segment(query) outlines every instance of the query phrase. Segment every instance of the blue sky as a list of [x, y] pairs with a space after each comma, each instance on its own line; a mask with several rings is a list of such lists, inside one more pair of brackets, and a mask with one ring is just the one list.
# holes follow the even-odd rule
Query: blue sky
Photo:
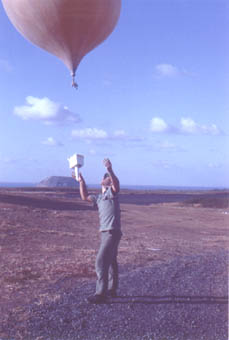
[[48, 176], [54, 175], [67, 176], [71, 174], [67, 160], [74, 152], [85, 155], [85, 166], [81, 169], [88, 183], [99, 183], [104, 172], [102, 161], [104, 157], [109, 157], [122, 184], [223, 187], [229, 187], [229, 163], [228, 150], [229, 118], [228, 86], [229, 82], [228, 49], [229, 7], [226, 0], [123, 0], [121, 15], [117, 27], [105, 42], [85, 56], [79, 66], [76, 76], [79, 87], [77, 91], [71, 87], [71, 79], [68, 70], [60, 60], [28, 42], [13, 28], [0, 3], [0, 182], [38, 182]]

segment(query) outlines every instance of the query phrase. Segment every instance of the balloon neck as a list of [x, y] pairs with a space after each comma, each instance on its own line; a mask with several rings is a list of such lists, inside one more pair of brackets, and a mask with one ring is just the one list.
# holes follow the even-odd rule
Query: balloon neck
[[75, 81], [75, 73], [72, 73], [72, 87], [75, 87], [73, 88], [78, 89], [78, 85]]

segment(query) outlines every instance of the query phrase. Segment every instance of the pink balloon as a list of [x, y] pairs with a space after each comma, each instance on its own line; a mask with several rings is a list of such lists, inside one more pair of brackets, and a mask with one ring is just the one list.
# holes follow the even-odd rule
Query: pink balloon
[[74, 81], [75, 72], [80, 62], [85, 55], [105, 40], [111, 34], [115, 27], [120, 16], [121, 4], [121, 0], [2, 0], [6, 12], [10, 20], [20, 33], [26, 38], [35, 44], [60, 58], [70, 70], [73, 77], [73, 87]]

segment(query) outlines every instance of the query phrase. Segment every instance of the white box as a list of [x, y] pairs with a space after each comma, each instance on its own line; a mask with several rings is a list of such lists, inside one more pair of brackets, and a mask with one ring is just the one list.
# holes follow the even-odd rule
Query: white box
[[74, 154], [72, 157], [68, 158], [69, 163], [69, 167], [71, 168], [75, 168], [75, 167], [79, 168], [83, 166], [84, 164], [84, 156], [79, 154]]

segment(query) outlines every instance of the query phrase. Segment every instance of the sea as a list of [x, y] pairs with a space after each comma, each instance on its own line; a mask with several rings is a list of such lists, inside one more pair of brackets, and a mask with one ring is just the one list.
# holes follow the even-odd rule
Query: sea
[[[125, 185], [121, 185], [121, 189], [134, 190], [150, 190], [148, 191], [155, 190], [167, 190], [188, 191], [194, 191], [199, 190], [197, 191], [216, 190], [228, 190], [229, 188], [223, 187], [214, 187], [194, 186], [169, 186], [157, 185], [159, 186], [153, 185], [127, 185], [123, 184]], [[0, 182], [0, 188], [27, 188], [31, 187], [32, 188], [36, 187], [38, 183], [24, 182]], [[88, 188], [94, 189], [98, 189], [102, 187], [101, 186], [97, 184], [87, 184]]]

